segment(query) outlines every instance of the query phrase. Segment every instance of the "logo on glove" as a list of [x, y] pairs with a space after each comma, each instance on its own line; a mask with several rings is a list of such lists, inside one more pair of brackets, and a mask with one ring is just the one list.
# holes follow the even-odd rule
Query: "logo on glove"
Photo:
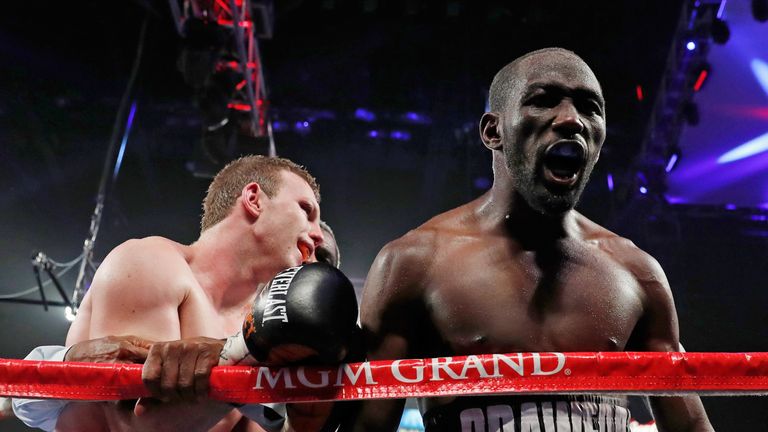
[[288, 317], [286, 311], [286, 299], [289, 287], [293, 279], [302, 267], [298, 266], [287, 269], [279, 273], [271, 282], [269, 286], [265, 291], [267, 297], [267, 301], [262, 318], [262, 324], [268, 321], [275, 320], [279, 320], [283, 322], [288, 322]]

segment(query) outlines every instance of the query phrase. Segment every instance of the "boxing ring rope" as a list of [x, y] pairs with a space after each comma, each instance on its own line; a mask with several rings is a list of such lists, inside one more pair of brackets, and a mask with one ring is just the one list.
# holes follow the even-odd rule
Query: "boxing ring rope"
[[[527, 394], [636, 394], [669, 396], [695, 393], [702, 395], [768, 395], [768, 353], [719, 353], [601, 352], [597, 353], [517, 353], [353, 363], [330, 367], [289, 367], [281, 368], [230, 366], [215, 367], [211, 373], [209, 396], [218, 400], [237, 403], [300, 402], [442, 396], [454, 395]], [[141, 364], [107, 364], [0, 359], [0, 395], [14, 397], [102, 400], [131, 399], [150, 395], [141, 381]]]

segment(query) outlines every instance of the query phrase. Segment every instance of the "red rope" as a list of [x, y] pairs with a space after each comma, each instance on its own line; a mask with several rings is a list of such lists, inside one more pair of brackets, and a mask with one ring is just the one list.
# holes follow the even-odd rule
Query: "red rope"
[[[698, 353], [608, 352], [603, 353], [519, 353], [357, 363], [326, 368], [314, 367], [275, 368], [230, 366], [213, 368], [210, 396], [218, 400], [242, 403], [369, 399], [510, 393], [571, 394], [600, 393], [668, 395], [694, 393], [705, 395], [768, 395], [768, 353]], [[149, 395], [141, 381], [141, 364], [101, 364], [0, 359], [0, 395], [18, 397], [100, 400], [130, 399]]]

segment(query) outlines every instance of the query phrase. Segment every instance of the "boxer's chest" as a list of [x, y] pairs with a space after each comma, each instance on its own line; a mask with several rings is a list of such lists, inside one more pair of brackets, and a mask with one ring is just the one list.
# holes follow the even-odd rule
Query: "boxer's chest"
[[465, 247], [446, 252], [447, 257], [433, 269], [433, 277], [425, 294], [425, 300], [436, 331], [455, 354], [528, 351], [610, 351], [623, 349], [643, 310], [637, 282], [631, 274], [594, 248], [585, 247], [570, 252], [567, 257], [543, 256], [528, 252], [512, 253], [503, 245], [486, 245], [482, 247]]
[[189, 294], [181, 306], [179, 311], [182, 333], [182, 337], [190, 337], [203, 336], [215, 338], [222, 338], [230, 336], [240, 330], [248, 309], [249, 308], [245, 307], [223, 311], [215, 309], [210, 301], [201, 290], [191, 290]]

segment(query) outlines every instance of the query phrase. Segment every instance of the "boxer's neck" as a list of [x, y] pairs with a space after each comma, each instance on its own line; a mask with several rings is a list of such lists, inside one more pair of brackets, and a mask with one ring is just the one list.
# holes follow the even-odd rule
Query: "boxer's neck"
[[573, 210], [555, 215], [546, 215], [532, 208], [521, 195], [514, 190], [511, 185], [495, 183], [493, 187], [482, 199], [479, 211], [481, 217], [491, 229], [498, 230], [516, 239], [527, 249], [534, 249], [571, 236], [577, 229], [577, 213]]
[[251, 242], [243, 241], [245, 227], [228, 217], [202, 233], [199, 239], [192, 245], [193, 255], [190, 265], [198, 281], [217, 307], [225, 308], [235, 307], [253, 298], [257, 287], [271, 279], [272, 274], [262, 273], [257, 270], [264, 268], [270, 268], [259, 261], [264, 258], [254, 251]]

